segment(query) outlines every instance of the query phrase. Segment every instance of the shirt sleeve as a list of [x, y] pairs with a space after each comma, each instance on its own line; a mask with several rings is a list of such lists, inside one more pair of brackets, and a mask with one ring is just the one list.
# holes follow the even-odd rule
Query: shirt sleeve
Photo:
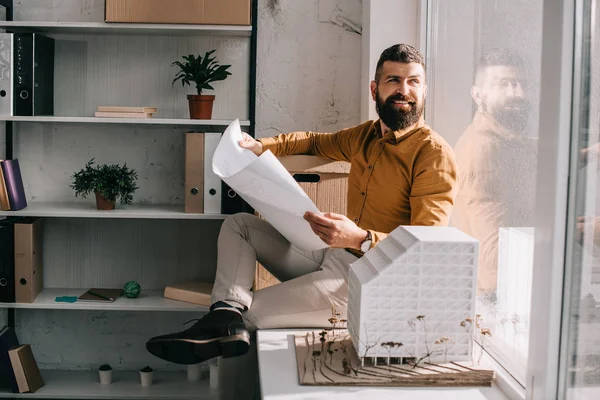
[[275, 156], [296, 155], [314, 155], [336, 161], [350, 161], [353, 151], [358, 142], [358, 127], [354, 127], [334, 133], [298, 132], [283, 134], [274, 137], [257, 139], [263, 144], [263, 152], [270, 150]]
[[371, 248], [375, 247], [377, 244], [387, 238], [388, 234], [383, 232], [379, 232], [370, 229], [368, 230], [371, 234], [372, 239]]
[[456, 163], [452, 149], [448, 146], [433, 144], [422, 151], [416, 160], [410, 196], [411, 216], [411, 225], [434, 226], [447, 226], [456, 195], [458, 183], [458, 173]]

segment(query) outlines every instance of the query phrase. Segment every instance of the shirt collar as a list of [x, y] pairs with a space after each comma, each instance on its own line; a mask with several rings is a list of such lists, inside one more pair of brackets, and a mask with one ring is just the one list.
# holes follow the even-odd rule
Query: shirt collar
[[425, 125], [421, 125], [417, 127], [410, 130], [400, 130], [392, 131], [388, 132], [385, 136], [382, 136], [381, 123], [380, 119], [374, 123], [374, 125], [376, 132], [378, 138], [382, 138], [388, 141], [393, 142], [397, 144], [409, 137], [418, 132], [425, 127]]

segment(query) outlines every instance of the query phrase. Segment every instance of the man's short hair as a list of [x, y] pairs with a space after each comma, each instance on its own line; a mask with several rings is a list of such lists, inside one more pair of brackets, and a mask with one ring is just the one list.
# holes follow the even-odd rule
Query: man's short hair
[[411, 46], [406, 44], [396, 44], [384, 50], [379, 58], [376, 69], [375, 80], [378, 83], [381, 76], [383, 65], [386, 61], [389, 61], [405, 63], [417, 63], [422, 65], [425, 70], [425, 64], [423, 56], [418, 50]]
[[479, 86], [482, 84], [483, 74], [487, 67], [496, 66], [505, 66], [523, 68], [525, 63], [519, 53], [513, 50], [504, 48], [498, 48], [486, 51], [478, 61], [475, 77], [475, 85]]

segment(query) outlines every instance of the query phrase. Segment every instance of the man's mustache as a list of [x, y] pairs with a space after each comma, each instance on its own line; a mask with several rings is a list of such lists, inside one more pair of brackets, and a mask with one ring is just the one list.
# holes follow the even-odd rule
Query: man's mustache
[[397, 95], [392, 95], [387, 98], [386, 103], [391, 103], [395, 101], [405, 101], [411, 103], [416, 103], [416, 100], [410, 96], [406, 96], [401, 94], [395, 94]]

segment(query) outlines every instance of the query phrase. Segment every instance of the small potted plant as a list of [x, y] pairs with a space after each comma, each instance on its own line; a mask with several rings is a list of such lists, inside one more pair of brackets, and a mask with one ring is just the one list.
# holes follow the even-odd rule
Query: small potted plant
[[189, 109], [191, 119], [211, 119], [213, 104], [215, 97], [214, 95], [202, 95], [204, 89], [214, 90], [210, 83], [212, 82], [225, 80], [231, 73], [227, 71], [231, 66], [229, 65], [220, 65], [215, 57], [211, 57], [216, 50], [212, 50], [205, 53], [204, 57], [198, 55], [197, 57], [191, 54], [187, 56], [183, 56], [184, 62], [176, 61], [172, 63], [172, 66], [178, 66], [180, 70], [172, 82], [173, 86], [180, 79], [182, 86], [195, 84], [197, 95], [188, 95]]
[[137, 179], [137, 172], [125, 165], [121, 166], [116, 164], [110, 165], [98, 165], [94, 166], [94, 159], [91, 159], [83, 169], [73, 175], [73, 183], [71, 186], [75, 191], [75, 195], [84, 198], [91, 193], [95, 193], [97, 209], [102, 210], [111, 210], [115, 208], [115, 203], [119, 197], [122, 205], [132, 204], [133, 193], [139, 188], [135, 183]]
[[149, 366], [145, 366], [144, 368], [140, 369], [140, 373], [141, 385], [144, 386], [148, 386], [152, 385], [153, 377], [153, 369]]
[[102, 364], [98, 369], [100, 381], [101, 384], [110, 384], [112, 380], [112, 367], [108, 364]]

